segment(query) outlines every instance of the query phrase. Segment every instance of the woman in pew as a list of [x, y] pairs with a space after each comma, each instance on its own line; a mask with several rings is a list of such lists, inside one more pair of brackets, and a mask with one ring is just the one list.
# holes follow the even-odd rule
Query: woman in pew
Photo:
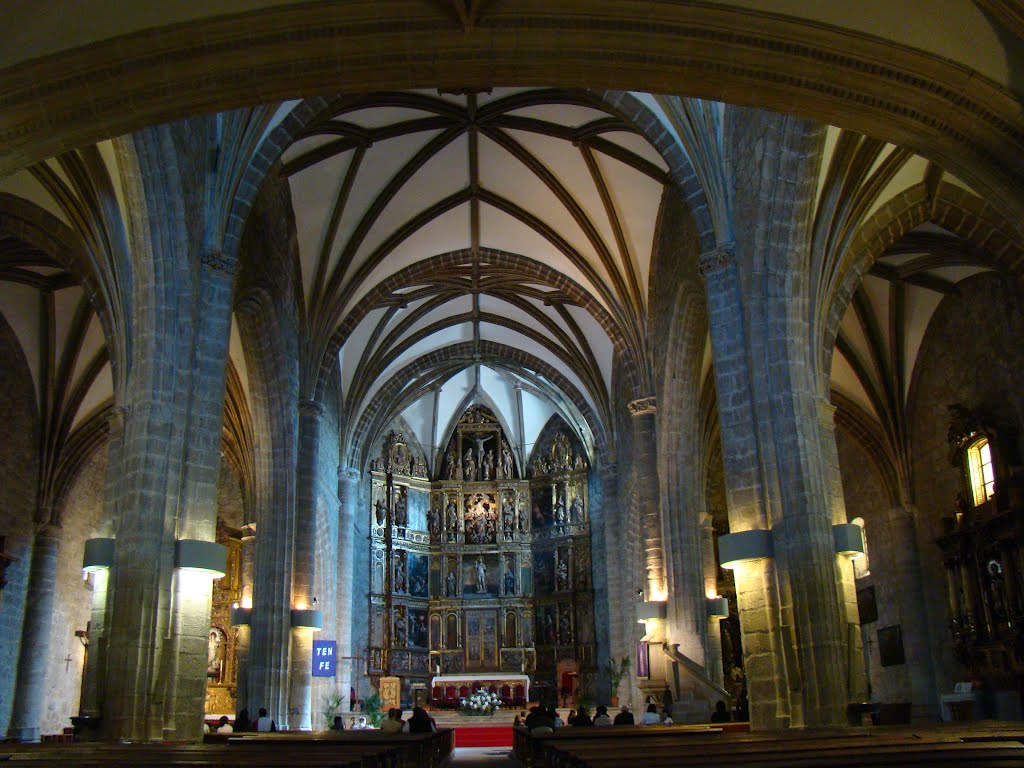
[[433, 720], [422, 707], [418, 707], [413, 708], [413, 712], [408, 724], [410, 733], [432, 733], [435, 729]]
[[652, 703], [648, 705], [647, 710], [642, 717], [641, 725], [653, 725], [660, 724], [660, 718], [657, 711], [657, 706]]
[[573, 723], [573, 727], [589, 727], [593, 726], [593, 722], [589, 716], [586, 707], [580, 706], [576, 717]]

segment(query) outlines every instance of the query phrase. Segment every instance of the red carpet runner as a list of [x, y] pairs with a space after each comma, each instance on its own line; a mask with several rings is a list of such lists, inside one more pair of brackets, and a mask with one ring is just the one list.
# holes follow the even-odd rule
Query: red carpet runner
[[512, 729], [510, 725], [499, 726], [456, 728], [454, 736], [456, 747], [512, 747]]

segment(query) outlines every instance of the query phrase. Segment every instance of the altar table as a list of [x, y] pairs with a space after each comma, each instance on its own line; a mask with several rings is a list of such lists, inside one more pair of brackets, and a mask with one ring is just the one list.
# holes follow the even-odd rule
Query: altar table
[[449, 686], [455, 686], [456, 690], [464, 686], [468, 686], [470, 694], [481, 689], [486, 690], [492, 685], [496, 685], [499, 691], [503, 685], [507, 685], [514, 691], [517, 684], [524, 687], [524, 700], [529, 701], [529, 691], [530, 679], [528, 675], [520, 674], [485, 673], [475, 673], [473, 674], [450, 674], [433, 676], [431, 680], [431, 687], [432, 691], [440, 687], [442, 691]]

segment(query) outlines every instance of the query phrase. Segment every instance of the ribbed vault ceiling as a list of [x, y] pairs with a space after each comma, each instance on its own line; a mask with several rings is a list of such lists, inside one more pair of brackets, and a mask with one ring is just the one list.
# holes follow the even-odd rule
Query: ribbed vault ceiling
[[[305, 306], [313, 338], [323, 344], [330, 337], [339, 345], [342, 387], [349, 424], [357, 425], [364, 411], [397, 374], [403, 377], [399, 407], [418, 408], [416, 401], [468, 366], [464, 357], [416, 366], [445, 349], [506, 348], [546, 362], [565, 379], [561, 387], [534, 370], [523, 381], [582, 430], [580, 411], [587, 410], [607, 424], [613, 355], [643, 371], [647, 287], [656, 220], [668, 177], [665, 162], [637, 130], [587, 94], [554, 90], [496, 89], [488, 93], [458, 94], [432, 92], [385, 93], [349, 100], [317, 122], [285, 152], [281, 162], [292, 191]], [[441, 433], [419, 435], [436, 447]], [[442, 430], [448, 418], [442, 413], [436, 429]]]

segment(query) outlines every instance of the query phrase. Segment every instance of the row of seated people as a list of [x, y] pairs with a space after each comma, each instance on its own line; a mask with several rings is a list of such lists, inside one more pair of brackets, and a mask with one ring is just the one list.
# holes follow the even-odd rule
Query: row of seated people
[[514, 686], [491, 684], [485, 688], [465, 685], [459, 686], [452, 685], [444, 686], [434, 686], [432, 690], [432, 706], [439, 708], [455, 709], [459, 707], [461, 701], [467, 698], [478, 690], [485, 690], [489, 693], [497, 694], [504, 707], [525, 705], [525, 687], [520, 684]]

